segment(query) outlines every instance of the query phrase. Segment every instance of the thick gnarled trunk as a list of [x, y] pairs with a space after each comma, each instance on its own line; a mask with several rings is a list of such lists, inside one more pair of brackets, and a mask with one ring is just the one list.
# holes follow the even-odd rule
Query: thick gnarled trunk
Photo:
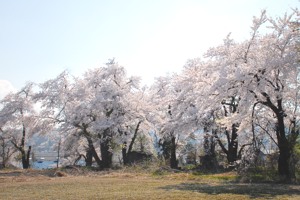
[[95, 149], [93, 142], [91, 138], [87, 136], [86, 138], [88, 142], [88, 146], [86, 154], [86, 166], [91, 167], [92, 165], [93, 157], [97, 163], [98, 166], [101, 166], [102, 163]]
[[135, 129], [134, 134], [129, 145], [129, 146], [127, 151], [127, 142], [124, 142], [123, 145], [122, 150], [123, 164], [125, 165], [129, 164], [128, 155], [132, 152], [133, 146], [136, 140], [138, 133], [140, 125], [142, 122], [143, 121], [139, 121]]
[[231, 132], [227, 130], [225, 130], [225, 134], [227, 139], [227, 149], [225, 146], [222, 142], [218, 136], [216, 130], [214, 134], [216, 138], [218, 143], [222, 150], [226, 155], [227, 160], [228, 164], [231, 164], [238, 160], [240, 156], [239, 157], [238, 146], [238, 138], [237, 140], [238, 134], [237, 124], [232, 124]]
[[113, 155], [111, 151], [110, 150], [110, 143], [108, 139], [104, 139], [104, 141], [101, 141], [100, 145], [100, 149], [101, 153], [102, 163], [101, 168], [111, 168], [112, 164], [112, 157]]
[[228, 163], [235, 163], [233, 162], [237, 161], [238, 157], [238, 141], [237, 136], [238, 138], [237, 130], [238, 132], [237, 125], [235, 124], [232, 125], [231, 136], [231, 140], [229, 140], [228, 146], [228, 150], [227, 157]]
[[111, 168], [112, 164], [112, 160], [113, 152], [112, 154], [110, 146], [111, 144], [111, 130], [108, 128], [104, 130], [102, 134], [99, 134], [100, 142], [101, 161], [101, 163], [100, 167], [103, 169], [107, 168]]
[[280, 176], [284, 179], [284, 181], [290, 182], [294, 180], [295, 178], [295, 171], [293, 170], [295, 164], [292, 159], [293, 150], [295, 143], [296, 140], [299, 134], [299, 130], [296, 131], [296, 124], [292, 120], [291, 124], [293, 127], [291, 131], [290, 133], [289, 131], [289, 137], [288, 139], [286, 134], [287, 128], [284, 119], [286, 116], [282, 106], [282, 99], [278, 99], [277, 102], [277, 106], [274, 105], [271, 101], [268, 95], [264, 93], [266, 100], [266, 101], [261, 104], [265, 105], [271, 109], [275, 114], [277, 120], [276, 127], [276, 133], [279, 151], [278, 168], [278, 172]]
[[30, 160], [31, 146], [29, 146], [27, 153], [23, 148], [21, 151], [21, 155], [22, 165], [23, 169], [28, 169], [30, 166]]
[[176, 169], [178, 168], [178, 161], [176, 157], [176, 149], [177, 147], [176, 142], [176, 138], [172, 133], [172, 135], [164, 139], [159, 141], [159, 145], [161, 146], [162, 150], [162, 155], [165, 161], [169, 164], [171, 168]]
[[276, 113], [277, 118], [278, 122], [277, 123], [276, 132], [278, 143], [279, 152], [278, 165], [278, 172], [280, 176], [284, 179], [289, 182], [295, 179], [295, 171], [293, 170], [295, 162], [294, 164], [292, 160], [293, 146], [293, 141], [289, 141], [286, 136], [285, 131], [284, 117], [282, 113], [284, 112], [280, 111], [278, 113]]
[[177, 169], [178, 167], [178, 162], [176, 156], [176, 137], [174, 136], [173, 135], [171, 139], [170, 158], [170, 167], [173, 169]]

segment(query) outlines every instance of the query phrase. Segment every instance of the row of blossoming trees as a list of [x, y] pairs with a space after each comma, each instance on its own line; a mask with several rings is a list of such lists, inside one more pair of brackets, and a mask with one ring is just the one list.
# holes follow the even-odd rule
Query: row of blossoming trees
[[80, 155], [84, 156], [87, 166], [91, 166], [94, 160], [100, 168], [108, 168], [112, 166], [113, 153], [117, 150], [121, 150], [124, 164], [126, 164], [127, 156], [133, 149], [138, 137], [151, 139], [148, 133], [156, 133], [165, 156], [173, 169], [178, 167], [177, 157], [179, 144], [184, 144], [192, 132], [205, 135], [205, 151], [214, 153], [209, 141], [215, 141], [229, 163], [233, 163], [243, 158], [250, 161], [256, 154], [257, 150], [266, 149], [273, 145], [279, 153], [278, 162], [278, 171], [281, 176], [289, 180], [295, 177], [295, 160], [293, 154], [299, 133], [299, 77], [299, 11], [293, 10], [292, 14], [284, 16], [275, 20], [267, 16], [264, 10], [259, 17], [254, 18], [249, 39], [238, 43], [227, 36], [222, 45], [209, 49], [203, 58], [188, 60], [181, 73], [159, 78], [150, 88], [141, 88], [137, 77], [128, 77], [124, 69], [112, 60], [103, 67], [86, 71], [81, 77], [74, 77], [65, 71], [53, 79], [40, 84], [29, 83], [19, 91], [8, 95], [1, 101], [0, 122], [0, 129], [3, 164], [15, 150], [21, 155], [23, 167], [28, 168], [31, 148], [25, 143], [33, 134], [59, 135], [70, 158], [76, 159]]

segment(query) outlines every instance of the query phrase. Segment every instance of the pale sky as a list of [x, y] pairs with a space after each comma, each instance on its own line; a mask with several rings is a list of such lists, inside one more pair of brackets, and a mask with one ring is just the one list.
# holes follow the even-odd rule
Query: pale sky
[[88, 69], [103, 65], [109, 59], [115, 57], [117, 62], [125, 68], [130, 75], [142, 76], [143, 83], [151, 84], [156, 77], [181, 70], [187, 59], [199, 57], [210, 47], [220, 44], [230, 31], [233, 39], [242, 40], [248, 38], [253, 15], [259, 16], [261, 9], [266, 9], [268, 14], [275, 17], [283, 15], [286, 11], [290, 12], [290, 8], [299, 8], [300, 0], [93, 0], [0, 0], [0, 99], [7, 90], [22, 88], [26, 82], [31, 81], [39, 83], [55, 77], [65, 69], [69, 70], [73, 75], [79, 75]]

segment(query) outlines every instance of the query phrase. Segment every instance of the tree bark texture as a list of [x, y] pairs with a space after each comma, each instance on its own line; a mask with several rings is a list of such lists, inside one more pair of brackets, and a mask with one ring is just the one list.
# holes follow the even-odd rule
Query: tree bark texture
[[172, 136], [171, 141], [171, 147], [170, 151], [171, 149], [170, 158], [170, 167], [173, 169], [177, 169], [178, 167], [178, 162], [176, 156], [176, 137], [174, 136]]

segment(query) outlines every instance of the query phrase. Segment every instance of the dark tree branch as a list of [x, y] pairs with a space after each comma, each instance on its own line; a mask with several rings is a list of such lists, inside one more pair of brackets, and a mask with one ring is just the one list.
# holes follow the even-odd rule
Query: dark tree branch
[[139, 121], [135, 129], [135, 131], [132, 139], [129, 146], [127, 153], [130, 153], [132, 151], [133, 145], [136, 139], [137, 135], [140, 125], [142, 122], [143, 121]]

